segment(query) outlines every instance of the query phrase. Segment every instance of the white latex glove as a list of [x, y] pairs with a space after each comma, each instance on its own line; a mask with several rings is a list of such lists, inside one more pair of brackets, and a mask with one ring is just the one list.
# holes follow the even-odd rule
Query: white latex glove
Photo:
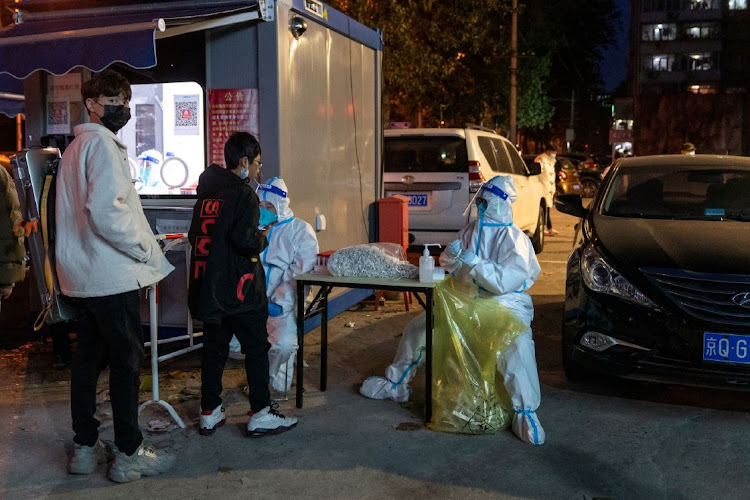
[[460, 253], [459, 258], [461, 262], [469, 266], [475, 266], [479, 260], [477, 256], [472, 252], [468, 250], [462, 250]]
[[451, 242], [446, 248], [445, 252], [448, 257], [454, 260], [459, 257], [461, 250], [461, 242], [457, 239]]

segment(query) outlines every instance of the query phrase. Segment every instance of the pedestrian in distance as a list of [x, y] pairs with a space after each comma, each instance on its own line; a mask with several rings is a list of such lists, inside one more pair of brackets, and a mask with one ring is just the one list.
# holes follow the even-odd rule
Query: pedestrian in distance
[[688, 142], [687, 142], [682, 145], [681, 152], [682, 155], [695, 156], [696, 152], [696, 148], [695, 147], [692, 143]]
[[78, 308], [77, 347], [71, 370], [71, 409], [74, 435], [74, 448], [68, 471], [73, 474], [89, 474], [95, 469], [102, 446], [98, 433], [99, 421], [95, 418], [97, 378], [107, 364], [110, 370], [110, 394], [114, 421], [115, 453], [108, 475], [112, 481], [126, 482], [168, 471], [176, 461], [176, 454], [170, 449], [156, 449], [145, 444], [138, 423], [138, 404], [141, 366], [144, 357], [140, 312], [140, 289], [160, 281], [174, 269], [163, 255], [146, 218], [129, 173], [127, 148], [115, 135], [129, 120], [130, 83], [116, 71], [105, 70], [82, 85], [82, 96], [90, 122], [74, 127], [75, 138], [62, 155], [56, 186], [56, 270], [62, 294], [73, 298]]
[[559, 234], [557, 230], [553, 229], [551, 218], [551, 208], [553, 203], [553, 199], [556, 191], [556, 179], [557, 175], [555, 169], [557, 151], [555, 145], [549, 144], [546, 148], [544, 153], [537, 156], [534, 161], [542, 166], [542, 177], [546, 191], [545, 195], [546, 213], [546, 228], [545, 235], [552, 236]]
[[221, 398], [223, 373], [229, 353], [229, 344], [233, 335], [237, 336], [243, 352], [251, 414], [247, 427], [248, 436], [258, 437], [287, 431], [297, 425], [297, 419], [280, 414], [270, 402], [269, 379], [269, 343], [266, 325], [268, 314], [268, 301], [266, 297], [266, 279], [259, 255], [267, 246], [267, 238], [259, 228], [260, 212], [258, 198], [247, 180], [256, 178], [260, 169], [261, 147], [253, 135], [243, 132], [231, 134], [224, 147], [226, 169], [213, 163], [201, 174], [197, 188], [198, 195], [189, 232], [189, 239], [192, 246], [188, 302], [192, 316], [204, 323], [202, 356], [200, 434], [209, 436], [225, 423], [225, 412]]

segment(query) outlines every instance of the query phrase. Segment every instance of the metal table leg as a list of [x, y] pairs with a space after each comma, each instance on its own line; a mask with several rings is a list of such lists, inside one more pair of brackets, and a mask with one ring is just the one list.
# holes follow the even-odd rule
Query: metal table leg
[[302, 408], [303, 404], [303, 397], [304, 389], [303, 385], [304, 377], [304, 329], [305, 315], [304, 292], [304, 283], [299, 281], [297, 283], [297, 324], [298, 346], [296, 369], [297, 369], [296, 402], [297, 408]]
[[433, 315], [433, 290], [428, 288], [425, 292], [426, 332], [426, 368], [425, 373], [426, 377], [425, 386], [425, 423], [430, 424], [432, 413], [432, 369]]
[[321, 391], [325, 391], [327, 387], [327, 355], [328, 333], [328, 297], [332, 287], [324, 287], [325, 289], [322, 296], [321, 305], [321, 360], [320, 387]]

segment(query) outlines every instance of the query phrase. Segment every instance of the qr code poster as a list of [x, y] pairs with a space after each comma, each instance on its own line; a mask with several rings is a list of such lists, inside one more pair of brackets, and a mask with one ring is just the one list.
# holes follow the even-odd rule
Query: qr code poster
[[175, 95], [174, 100], [174, 105], [175, 135], [200, 135], [199, 122], [199, 95]]
[[70, 134], [70, 107], [68, 101], [47, 101], [47, 134]]

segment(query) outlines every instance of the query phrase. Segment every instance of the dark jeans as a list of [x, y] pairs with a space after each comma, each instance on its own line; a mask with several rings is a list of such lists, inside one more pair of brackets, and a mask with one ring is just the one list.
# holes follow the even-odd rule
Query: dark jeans
[[546, 210], [546, 225], [547, 229], [552, 229], [552, 224], [550, 215], [550, 211], [551, 211], [550, 207], [547, 207]]
[[77, 346], [73, 361], [71, 379], [71, 408], [75, 443], [91, 446], [97, 442], [99, 421], [95, 417], [97, 380], [101, 371], [109, 364], [110, 370], [109, 385], [114, 424], [115, 444], [120, 451], [130, 455], [136, 451], [143, 439], [138, 423], [138, 407], [141, 367], [144, 355], [140, 321], [139, 292], [136, 290], [111, 296], [77, 299], [80, 310]]
[[201, 406], [202, 410], [213, 410], [221, 404], [222, 377], [229, 352], [229, 344], [233, 334], [237, 336], [245, 356], [244, 362], [249, 390], [249, 400], [252, 412], [257, 412], [270, 405], [269, 380], [269, 365], [268, 352], [270, 348], [266, 326], [266, 316], [259, 314], [243, 314], [224, 317], [221, 323], [204, 324], [203, 330], [202, 384], [202, 393]]
[[70, 333], [74, 331], [77, 327], [73, 321], [68, 321], [64, 322], [61, 322], [50, 325], [50, 333], [52, 341], [53, 355], [61, 357], [69, 361], [71, 357], [71, 346]]

